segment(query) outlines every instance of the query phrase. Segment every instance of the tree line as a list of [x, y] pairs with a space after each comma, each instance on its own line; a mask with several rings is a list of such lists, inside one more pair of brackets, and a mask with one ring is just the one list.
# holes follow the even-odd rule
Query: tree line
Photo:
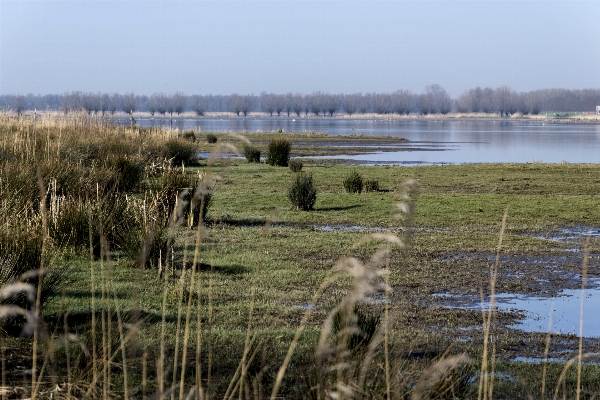
[[138, 111], [148, 112], [153, 116], [171, 116], [191, 111], [200, 116], [208, 112], [231, 112], [239, 116], [246, 116], [251, 112], [263, 112], [273, 116], [332, 116], [337, 113], [349, 115], [370, 113], [381, 114], [447, 114], [451, 112], [468, 113], [495, 113], [501, 116], [509, 116], [518, 112], [524, 115], [537, 114], [546, 111], [594, 111], [596, 106], [600, 104], [600, 89], [573, 90], [565, 89], [545, 89], [519, 93], [505, 85], [496, 88], [478, 87], [466, 90], [454, 99], [437, 83], [426, 87], [424, 92], [419, 94], [406, 90], [399, 90], [389, 93], [367, 93], [335, 94], [319, 91], [308, 94], [293, 93], [277, 94], [264, 92], [259, 95], [249, 94], [211, 95], [188, 95], [178, 92], [172, 94], [156, 93], [149, 96], [130, 93], [118, 94], [83, 92], [76, 91], [62, 94], [36, 95], [0, 95], [0, 108], [13, 110], [19, 114], [26, 110], [55, 110], [67, 113], [80, 110], [97, 115], [112, 115], [119, 110], [129, 114]]

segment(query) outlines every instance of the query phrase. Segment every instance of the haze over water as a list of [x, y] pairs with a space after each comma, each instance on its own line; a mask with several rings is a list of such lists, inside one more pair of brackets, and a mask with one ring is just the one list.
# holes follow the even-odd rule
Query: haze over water
[[[564, 161], [571, 163], [600, 163], [600, 125], [572, 124], [546, 124], [539, 122], [525, 122], [506, 120], [460, 121], [357, 119], [287, 118], [252, 118], [212, 119], [174, 119], [172, 128], [182, 130], [196, 129], [206, 132], [239, 132], [276, 131], [281, 128], [285, 132], [322, 132], [333, 136], [340, 135], [390, 136], [407, 138], [409, 142], [403, 151], [372, 153], [353, 156], [325, 157], [346, 159], [365, 164], [408, 164], [481, 163], [520, 163], [533, 162], [560, 163]], [[139, 126], [169, 127], [169, 119], [138, 119]], [[124, 124], [130, 121], [120, 120]]]

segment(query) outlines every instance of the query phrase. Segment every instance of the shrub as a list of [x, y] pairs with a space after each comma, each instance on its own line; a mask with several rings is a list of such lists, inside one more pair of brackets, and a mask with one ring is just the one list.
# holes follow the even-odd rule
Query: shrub
[[197, 161], [197, 147], [193, 144], [185, 140], [179, 139], [171, 139], [165, 143], [165, 157], [173, 162], [171, 163], [176, 166], [180, 166], [182, 163], [186, 165], [194, 165]]
[[364, 181], [364, 188], [365, 192], [378, 192], [379, 190], [379, 182], [375, 180], [368, 180]]
[[290, 158], [291, 142], [287, 139], [283, 138], [279, 138], [271, 141], [268, 145], [266, 162], [270, 165], [275, 166], [281, 166], [285, 167], [288, 166], [289, 158]]
[[260, 163], [260, 154], [261, 156], [260, 150], [250, 145], [245, 145], [243, 149], [246, 160], [250, 163]]
[[[197, 142], [196, 141], [195, 131], [191, 130], [190, 131], [186, 131], [182, 133], [181, 132], [178, 136], [183, 138], [193, 143]], [[215, 140], [216, 142], [216, 139]]]
[[345, 179], [345, 180], [343, 184], [345, 189], [348, 193], [359, 193], [362, 191], [363, 185], [363, 181], [361, 176], [358, 172], [354, 171]]
[[301, 171], [303, 167], [303, 163], [301, 161], [293, 159], [289, 161], [289, 167], [292, 172], [299, 172]]
[[307, 211], [313, 209], [316, 199], [317, 192], [312, 179], [312, 174], [298, 174], [294, 183], [288, 193], [288, 197], [294, 207], [299, 210]]
[[215, 134], [210, 133], [208, 134], [207, 135], [207, 142], [211, 144], [217, 143], [218, 138], [217, 137]]

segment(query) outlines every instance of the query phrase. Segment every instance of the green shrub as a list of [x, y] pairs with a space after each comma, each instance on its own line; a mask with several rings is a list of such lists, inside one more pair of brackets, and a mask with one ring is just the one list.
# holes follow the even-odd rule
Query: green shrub
[[289, 167], [292, 172], [299, 172], [301, 171], [303, 167], [303, 163], [301, 161], [294, 159], [293, 159], [289, 161]]
[[364, 183], [364, 188], [365, 192], [378, 192], [379, 190], [379, 182], [376, 180], [365, 180]]
[[250, 163], [260, 163], [260, 154], [261, 156], [260, 150], [250, 145], [245, 145], [243, 149], [246, 160]]
[[194, 165], [197, 161], [197, 153], [198, 151], [197, 146], [185, 140], [179, 139], [169, 139], [165, 144], [165, 157], [171, 161], [173, 165], [177, 166], [181, 166], [183, 162], [183, 164], [188, 165]]
[[207, 142], [211, 144], [217, 143], [218, 138], [217, 137], [215, 134], [210, 133], [208, 134], [207, 135]]
[[317, 192], [312, 179], [312, 174], [298, 174], [293, 185], [289, 190], [288, 197], [294, 207], [299, 210], [307, 211], [313, 209], [316, 199]]
[[287, 167], [289, 162], [291, 146], [291, 142], [287, 139], [283, 138], [278, 138], [273, 140], [268, 144], [267, 153], [267, 157], [266, 161], [269, 165], [276, 166], [280, 166]]
[[178, 136], [191, 142], [194, 143], [196, 142], [196, 136], [194, 131], [190, 130], [191, 131], [186, 131], [179, 134]]
[[343, 184], [345, 189], [349, 193], [360, 193], [363, 188], [363, 181], [361, 176], [358, 172], [354, 171], [345, 179]]

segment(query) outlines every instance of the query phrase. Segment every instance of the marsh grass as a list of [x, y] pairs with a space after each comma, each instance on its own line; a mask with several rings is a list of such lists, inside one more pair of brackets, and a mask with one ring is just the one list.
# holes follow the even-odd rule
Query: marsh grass
[[[431, 310], [420, 306], [424, 292], [437, 289], [433, 273], [441, 285], [475, 285], [480, 272], [492, 293], [504, 284], [498, 278], [499, 263], [483, 271], [442, 271], [436, 255], [466, 246], [485, 251], [498, 242], [498, 209], [504, 211], [511, 187], [495, 191], [487, 179], [465, 179], [461, 188], [452, 187], [454, 175], [430, 169], [373, 169], [372, 175], [395, 192], [374, 192], [356, 196], [342, 193], [339, 182], [351, 171], [349, 167], [311, 167], [320, 196], [313, 213], [301, 213], [285, 208], [290, 171], [220, 159], [216, 154], [239, 151], [222, 138], [205, 164], [190, 169], [186, 161], [173, 159], [169, 142], [185, 143], [176, 132], [119, 128], [75, 114], [71, 119], [35, 121], [0, 116], [1, 226], [2, 262], [24, 269], [5, 278], [0, 297], [19, 304], [1, 304], [2, 316], [18, 317], [13, 324], [26, 327], [29, 337], [13, 337], [8, 330], [0, 330], [2, 357], [2, 396], [41, 398], [307, 398], [473, 398], [481, 385], [481, 397], [525, 397], [524, 391], [537, 392], [542, 374], [547, 387], [581, 389], [582, 397], [600, 389], [594, 382], [595, 367], [582, 364], [583, 352], [566, 365], [528, 366], [527, 388], [494, 379], [497, 371], [513, 368], [498, 360], [500, 351], [521, 339], [503, 338], [493, 323], [499, 316], [493, 307], [484, 311], [484, 331], [472, 334], [478, 343], [463, 345], [430, 330], [441, 319], [478, 318], [475, 312]], [[450, 224], [462, 223], [474, 232], [412, 232], [412, 225], [443, 221], [436, 204], [443, 204]], [[370, 234], [351, 232], [322, 232], [305, 228], [304, 224], [343, 222], [386, 228]], [[503, 222], [496, 254], [538, 244], [533, 238], [515, 238]], [[567, 192], [567, 181], [558, 181], [554, 188], [579, 205], [588, 201], [587, 187]], [[538, 170], [553, 176], [574, 176], [587, 169], [566, 165], [567, 170]], [[542, 209], [554, 201], [543, 192], [546, 182], [534, 177]], [[415, 213], [415, 180], [402, 184], [410, 173], [420, 177], [419, 213]], [[514, 220], [523, 226], [532, 226], [523, 209], [516, 209]], [[211, 202], [210, 218], [190, 217], [197, 208], [206, 209]], [[16, 365], [32, 366], [33, 375], [24, 377]], [[497, 177], [516, 167], [509, 166], [502, 172], [487, 170], [488, 175]], [[231, 135], [232, 142], [249, 144], [242, 135]], [[517, 195], [537, 199], [522, 186]], [[477, 189], [498, 197], [473, 196]], [[509, 181], [521, 174], [520, 170], [505, 174]], [[485, 204], [468, 213], [466, 206], [481, 203]], [[542, 214], [541, 225], [555, 217]], [[276, 226], [276, 220], [293, 227]], [[483, 172], [488, 167], [470, 166]]]

